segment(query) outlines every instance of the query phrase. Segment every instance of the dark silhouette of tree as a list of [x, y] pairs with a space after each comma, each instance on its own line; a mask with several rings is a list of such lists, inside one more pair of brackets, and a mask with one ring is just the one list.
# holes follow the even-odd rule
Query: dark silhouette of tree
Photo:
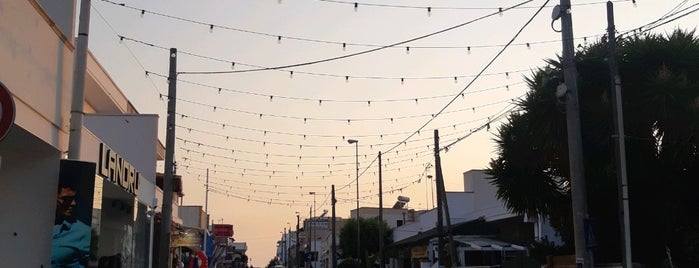
[[359, 259], [363, 266], [361, 267], [368, 267], [367, 265], [373, 264], [378, 259], [379, 249], [379, 228], [383, 228], [383, 233], [384, 245], [388, 245], [392, 243], [393, 231], [387, 224], [386, 222], [379, 222], [378, 218], [360, 218], [359, 222], [360, 226], [361, 256], [357, 252], [357, 221], [354, 219], [347, 220], [340, 230], [339, 247], [342, 251], [343, 258], [350, 258]]
[[[699, 41], [693, 32], [677, 31], [667, 35], [651, 34], [618, 38], [617, 57], [621, 77], [625, 127], [633, 260], [651, 265], [662, 265], [669, 259], [681, 267], [699, 267], [699, 214], [695, 213], [699, 205], [699, 156]], [[498, 196], [514, 213], [534, 215], [546, 215], [568, 245], [572, 245], [572, 220], [565, 111], [564, 104], [556, 96], [556, 88], [564, 80], [560, 60], [546, 60], [547, 66], [536, 70], [527, 80], [531, 90], [518, 105], [522, 111], [509, 116], [509, 120], [498, 129], [496, 140], [498, 147], [497, 157], [491, 161], [489, 171], [493, 183], [498, 189]], [[621, 257], [618, 210], [616, 164], [614, 153], [612, 100], [606, 44], [605, 40], [579, 49], [576, 56], [588, 207], [597, 243], [595, 258], [597, 262], [619, 262]]]

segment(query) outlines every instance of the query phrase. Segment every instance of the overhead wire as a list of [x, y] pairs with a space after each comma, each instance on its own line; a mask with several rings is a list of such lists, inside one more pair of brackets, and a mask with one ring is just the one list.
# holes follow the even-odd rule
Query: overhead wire
[[[223, 129], [232, 128], [261, 133], [265, 136], [271, 134], [301, 137], [305, 139], [308, 138], [333, 138], [345, 141], [347, 137], [346, 135], [332, 134], [309, 134], [267, 130], [252, 128], [241, 126], [231, 123], [226, 123], [185, 114], [179, 113], [175, 113], [183, 119], [190, 119], [219, 126]], [[412, 133], [412, 131], [407, 132], [395, 132], [383, 134], [361, 134], [351, 136], [356, 138], [375, 137], [382, 139], [385, 137], [404, 135]], [[185, 126], [178, 124], [176, 127], [192, 131], [204, 133], [220, 137], [229, 139], [231, 136], [215, 132], [199, 130], [195, 128]], [[488, 119], [490, 116], [474, 119], [437, 127], [438, 128], [456, 128], [456, 127]]]
[[[551, 0], [546, 0], [545, 2], [532, 16], [517, 32], [503, 48], [493, 57], [469, 83], [442, 108], [431, 118], [420, 127], [414, 132], [406, 137], [403, 141], [406, 141], [411, 138], [419, 131], [423, 129], [432, 122], [436, 118], [444, 112], [458, 97], [462, 93], [466, 91], [480, 76], [480, 74], [484, 73], [503, 53], [509, 46], [533, 20], [548, 3]], [[385, 151], [390, 152], [396, 148], [401, 144], [397, 144]]]
[[[346, 122], [349, 124], [353, 122], [372, 121], [389, 121], [393, 123], [395, 120], [412, 119], [414, 118], [429, 117], [435, 118], [437, 114], [422, 114], [390, 117], [364, 118], [331, 118], [309, 117], [294, 116], [281, 114], [271, 114], [235, 109], [194, 101], [179, 97], [175, 99], [182, 102], [211, 108], [214, 111], [220, 110], [245, 114], [252, 115], [261, 118], [268, 117], [288, 119], [301, 120], [305, 123], [309, 121], [325, 121]], [[494, 102], [468, 107], [462, 109], [447, 111], [441, 110], [438, 114], [448, 114], [468, 111], [472, 111], [475, 109], [491, 106], [513, 100], [511, 99]], [[162, 96], [170, 98], [167, 94]]]
[[[321, 98], [313, 98], [290, 96], [269, 94], [265, 94], [252, 91], [248, 91], [226, 88], [228, 87], [210, 85], [185, 79], [177, 78], [177, 81], [185, 83], [215, 90], [220, 94], [222, 92], [231, 92], [246, 95], [250, 95], [267, 98], [272, 102], [275, 98], [280, 99], [284, 99], [304, 101], [311, 101], [315, 103], [331, 102], [350, 103], [361, 103], [371, 105], [371, 103], [392, 102], [418, 102], [419, 100], [440, 99], [454, 96], [452, 94], [446, 95], [435, 95], [429, 96], [408, 98], [364, 99], [365, 100], [349, 99]], [[472, 94], [499, 89], [505, 89], [509, 90], [511, 85], [512, 86], [523, 84], [525, 82], [517, 82], [519, 83], [514, 83], [472, 91], [464, 94]], [[505, 75], [508, 79], [511, 74], [527, 72], [531, 72], [531, 69], [521, 69], [496, 73], [484, 74], [490, 76], [501, 75]], [[404, 78], [384, 77], [383, 78], [375, 77], [378, 79], [386, 79], [397, 80], [402, 79], [406, 80], [415, 79], [429, 79], [431, 78], [408, 77]], [[146, 71], [146, 75], [154, 75], [166, 79], [170, 78], [166, 75], [161, 74], [154, 72]], [[473, 77], [473, 75], [463, 75], [457, 77]]]
[[292, 64], [261, 68], [240, 70], [212, 71], [190, 71], [178, 72], [178, 74], [202, 75], [209, 74], [222, 74], [241, 73], [263, 71], [282, 69], [305, 66], [339, 60], [371, 53], [389, 48], [423, 39], [449, 31], [456, 29], [487, 18], [494, 16], [503, 12], [517, 7], [533, 1], [534, 0], [528, 0], [506, 8], [499, 12], [495, 12], [485, 15], [479, 17], [460, 24], [419, 36], [387, 45], [358, 52], [327, 58]]
[[[102, 0], [102, 2], [129, 9], [141, 13], [141, 15], [150, 14], [170, 19], [208, 27], [210, 30], [217, 29], [221, 29], [274, 38], [281, 41], [282, 39], [334, 45], [338, 45], [344, 48], [348, 46], [367, 47], [382, 47], [385, 45], [377, 44], [333, 41], [291, 36], [286, 35], [266, 33], [229, 26], [205, 22], [149, 10], [135, 7], [123, 3], [119, 3], [109, 0]], [[413, 6], [391, 5], [387, 5], [375, 4], [378, 6], [423, 9], [437, 10], [441, 9], [488, 10], [492, 10], [498, 14], [503, 14], [503, 12], [513, 9], [531, 9], [537, 7], [532, 7], [520, 5], [511, 8], [495, 7], [454, 8], [422, 6], [422, 7]], [[401, 46], [397, 45], [391, 47], [403, 49], [409, 48], [418, 49], [459, 49], [493, 47], [497, 47], [502, 45], [485, 45], [463, 46]], [[519, 43], [513, 44], [511, 46], [527, 46], [539, 43], [545, 43], [560, 42], [560, 40], [549, 40], [551, 41]], [[571, 5], [576, 6], [605, 4], [606, 0], [592, 3], [577, 3]], [[329, 2], [355, 4], [359, 4], [358, 2], [338, 1], [325, 1]], [[611, 2], [630, 2], [633, 0], [615, 0]], [[365, 3], [361, 6], [372, 6]], [[262, 67], [260, 66], [249, 66], [252, 67]]]
[[[91, 7], [105, 23], [108, 27], [114, 34], [118, 35], [117, 31], [115, 29], [111, 24], [102, 14], [99, 10], [98, 8], [93, 5]], [[146, 69], [134, 52], [128, 45], [124, 45], [129, 53], [135, 61], [143, 71], [146, 71]], [[156, 84], [150, 77], [149, 79], [148, 79], [153, 87], [153, 88], [157, 94], [161, 95], [162, 93], [161, 91]], [[160, 102], [164, 105], [166, 103], [162, 102]]]
[[[384, 4], [369, 3], [354, 1], [332, 0], [317, 0], [323, 2], [353, 5], [356, 9], [360, 6], [391, 8], [413, 9], [417, 9], [426, 10], [429, 12], [433, 10], [501, 10], [501, 7], [495, 7], [491, 6], [487, 7], [465, 7], [443, 6], [416, 6], [406, 5]], [[608, 1], [599, 1], [595, 2], [583, 3], [577, 3], [571, 5], [575, 6], [592, 5], [604, 4]], [[534, 9], [539, 7], [533, 6], [523, 6], [516, 9]], [[610, 2], [630, 2], [633, 0], [614, 0]]]

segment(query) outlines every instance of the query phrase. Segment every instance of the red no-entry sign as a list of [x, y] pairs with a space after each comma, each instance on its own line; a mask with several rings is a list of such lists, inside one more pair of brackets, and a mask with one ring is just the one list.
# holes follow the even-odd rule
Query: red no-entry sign
[[4, 84], [0, 83], [0, 141], [7, 135], [14, 122], [15, 114], [15, 108], [13, 98], [11, 94]]

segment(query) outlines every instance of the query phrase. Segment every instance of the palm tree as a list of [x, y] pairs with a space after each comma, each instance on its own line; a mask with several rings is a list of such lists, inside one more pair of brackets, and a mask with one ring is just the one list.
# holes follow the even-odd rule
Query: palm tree
[[[676, 31], [667, 35], [651, 34], [619, 38], [617, 51], [622, 87], [631, 211], [632, 241], [634, 261], [658, 265], [671, 256], [673, 261], [682, 266], [699, 266], [699, 215], [692, 213], [699, 205], [699, 195], [693, 192], [699, 185], [699, 42], [693, 32]], [[547, 215], [567, 243], [572, 243], [572, 234], [566, 125], [563, 103], [556, 97], [556, 88], [563, 78], [560, 60], [546, 60], [547, 66], [535, 71], [527, 80], [531, 90], [519, 104], [522, 112], [509, 116], [508, 122], [499, 127], [496, 139], [498, 146], [497, 157], [491, 161], [489, 172], [492, 176], [492, 183], [498, 187], [498, 195], [513, 212], [534, 215]], [[598, 246], [595, 253], [598, 261], [618, 261], [620, 257], [617, 190], [612, 132], [612, 109], [606, 45], [604, 40], [578, 50], [576, 59], [584, 152], [584, 161], [589, 213], [592, 219]]]

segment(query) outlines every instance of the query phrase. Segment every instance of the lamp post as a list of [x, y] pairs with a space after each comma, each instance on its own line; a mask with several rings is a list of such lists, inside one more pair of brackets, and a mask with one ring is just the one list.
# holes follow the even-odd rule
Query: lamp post
[[358, 179], [359, 174], [358, 155], [358, 140], [350, 139], [348, 141], [349, 144], [355, 144], [355, 152], [356, 174], [356, 196], [357, 200], [356, 201], [356, 207], [357, 229], [357, 252], [358, 258], [361, 263], [361, 253], [360, 230], [360, 223], [359, 200], [360, 196], [359, 195], [359, 183]]
[[[311, 256], [311, 264], [315, 264], [315, 257], [313, 249], [313, 245], [315, 241], [315, 229], [313, 225], [314, 220], [315, 216], [316, 196], [316, 192], [313, 191], [308, 193], [313, 196], [313, 209], [311, 214], [311, 218], [309, 224], [310, 231], [309, 234], [309, 245]], [[315, 267], [315, 265], [310, 265], [310, 267]]]

